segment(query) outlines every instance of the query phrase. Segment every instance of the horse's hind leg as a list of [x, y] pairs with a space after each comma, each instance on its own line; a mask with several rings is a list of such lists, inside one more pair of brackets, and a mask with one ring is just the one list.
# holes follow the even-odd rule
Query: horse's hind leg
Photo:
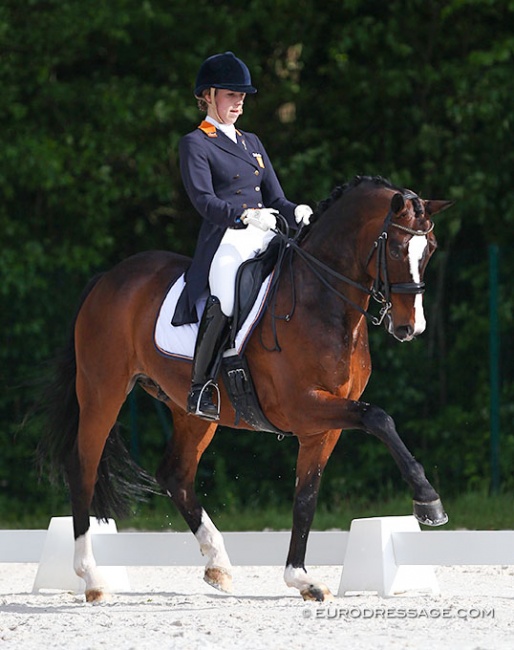
[[[77, 393], [79, 400], [80, 410], [77, 440], [65, 467], [70, 493], [72, 509], [75, 545], [74, 554], [74, 570], [85, 582], [85, 594], [87, 602], [94, 602], [102, 600], [108, 590], [108, 586], [97, 566], [93, 555], [90, 530], [90, 510], [98, 477], [98, 470], [107, 438], [114, 426], [125, 395], [120, 394], [117, 399], [102, 400], [102, 405], [96, 398], [97, 391], [78, 387]], [[105, 513], [96, 512], [97, 516], [106, 517]], [[109, 480], [109, 477], [103, 477], [102, 481]]]
[[207, 559], [204, 576], [205, 581], [214, 587], [229, 593], [232, 587], [232, 567], [224, 545], [223, 538], [200, 503], [194, 489], [194, 482], [199, 462], [203, 453], [210, 443], [216, 431], [217, 424], [186, 415], [183, 411], [173, 410], [174, 432], [165, 455], [157, 472], [157, 480], [170, 497], [182, 515], [197, 539], [202, 553]]

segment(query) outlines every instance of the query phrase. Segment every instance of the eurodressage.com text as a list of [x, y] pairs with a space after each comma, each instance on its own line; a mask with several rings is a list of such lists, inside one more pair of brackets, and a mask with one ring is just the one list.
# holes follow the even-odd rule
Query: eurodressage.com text
[[313, 608], [307, 607], [302, 610], [304, 619], [338, 620], [379, 619], [459, 619], [464, 620], [495, 619], [495, 608], [483, 608], [473, 607], [469, 608], [443, 607], [412, 608], [402, 607], [330, 607]]

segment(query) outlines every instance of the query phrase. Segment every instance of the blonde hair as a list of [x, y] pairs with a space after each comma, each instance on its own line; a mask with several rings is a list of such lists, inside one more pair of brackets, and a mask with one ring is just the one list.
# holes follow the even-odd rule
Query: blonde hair
[[204, 98], [202, 97], [196, 97], [198, 110], [202, 112], [207, 113], [208, 105]]
[[214, 88], [208, 88], [203, 90], [201, 96], [195, 96], [197, 101], [197, 106], [200, 111], [207, 113], [208, 109], [208, 104], [204, 97], [206, 93], [210, 94], [212, 100], [214, 100], [215, 90]]
[[211, 101], [210, 104], [212, 107], [215, 115], [214, 116], [220, 124], [224, 122], [219, 115], [215, 97], [218, 90], [213, 87], [208, 88], [210, 89], [205, 89], [200, 97], [196, 96], [197, 101], [197, 105], [200, 111], [208, 113], [209, 103], [205, 100], [205, 96], [208, 92]]

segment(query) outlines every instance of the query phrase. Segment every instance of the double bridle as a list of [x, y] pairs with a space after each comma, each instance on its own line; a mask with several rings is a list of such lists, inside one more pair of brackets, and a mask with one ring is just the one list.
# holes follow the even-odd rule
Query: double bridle
[[[427, 230], [417, 230], [391, 221], [395, 214], [391, 208], [385, 218], [380, 235], [376, 239], [368, 256], [366, 266], [370, 262], [374, 254], [376, 254], [376, 273], [371, 289], [337, 272], [299, 246], [298, 239], [301, 228], [293, 239], [287, 239], [286, 248], [292, 249], [307, 265], [311, 271], [319, 280], [323, 284], [340, 298], [347, 302], [355, 309], [369, 319], [373, 325], [381, 325], [392, 309], [391, 294], [424, 294], [425, 282], [390, 283], [387, 262], [387, 250], [388, 228], [394, 227], [414, 236], [425, 236], [432, 232], [434, 225], [433, 221]], [[378, 316], [373, 315], [335, 288], [325, 276], [325, 274], [356, 288], [370, 296], [382, 306]], [[402, 193], [404, 199], [420, 199], [417, 195], [411, 192]], [[284, 319], [289, 321], [292, 316], [295, 301], [293, 301], [293, 309]]]
[[[395, 213], [390, 209], [385, 219], [381, 233], [375, 242], [368, 256], [367, 264], [376, 252], [376, 274], [370, 291], [364, 287], [360, 287], [382, 305], [379, 317], [374, 317], [362, 310], [374, 325], [380, 325], [392, 308], [391, 297], [392, 293], [405, 294], [422, 294], [425, 290], [425, 282], [389, 283], [386, 251], [389, 227], [394, 227], [413, 236], [425, 236], [432, 232], [434, 225], [433, 221], [427, 230], [417, 230], [391, 221]], [[416, 194], [409, 192], [403, 194], [403, 199], [419, 199]]]

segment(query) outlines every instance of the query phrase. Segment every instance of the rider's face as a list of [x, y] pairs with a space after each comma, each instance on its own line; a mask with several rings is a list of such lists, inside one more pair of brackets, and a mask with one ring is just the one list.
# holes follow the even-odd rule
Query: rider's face
[[211, 96], [207, 96], [206, 100], [208, 104], [208, 114], [215, 119], [221, 118], [221, 122], [225, 124], [234, 124], [243, 111], [243, 105], [246, 93], [223, 89], [218, 89], [215, 94], [215, 107], [211, 100]]

